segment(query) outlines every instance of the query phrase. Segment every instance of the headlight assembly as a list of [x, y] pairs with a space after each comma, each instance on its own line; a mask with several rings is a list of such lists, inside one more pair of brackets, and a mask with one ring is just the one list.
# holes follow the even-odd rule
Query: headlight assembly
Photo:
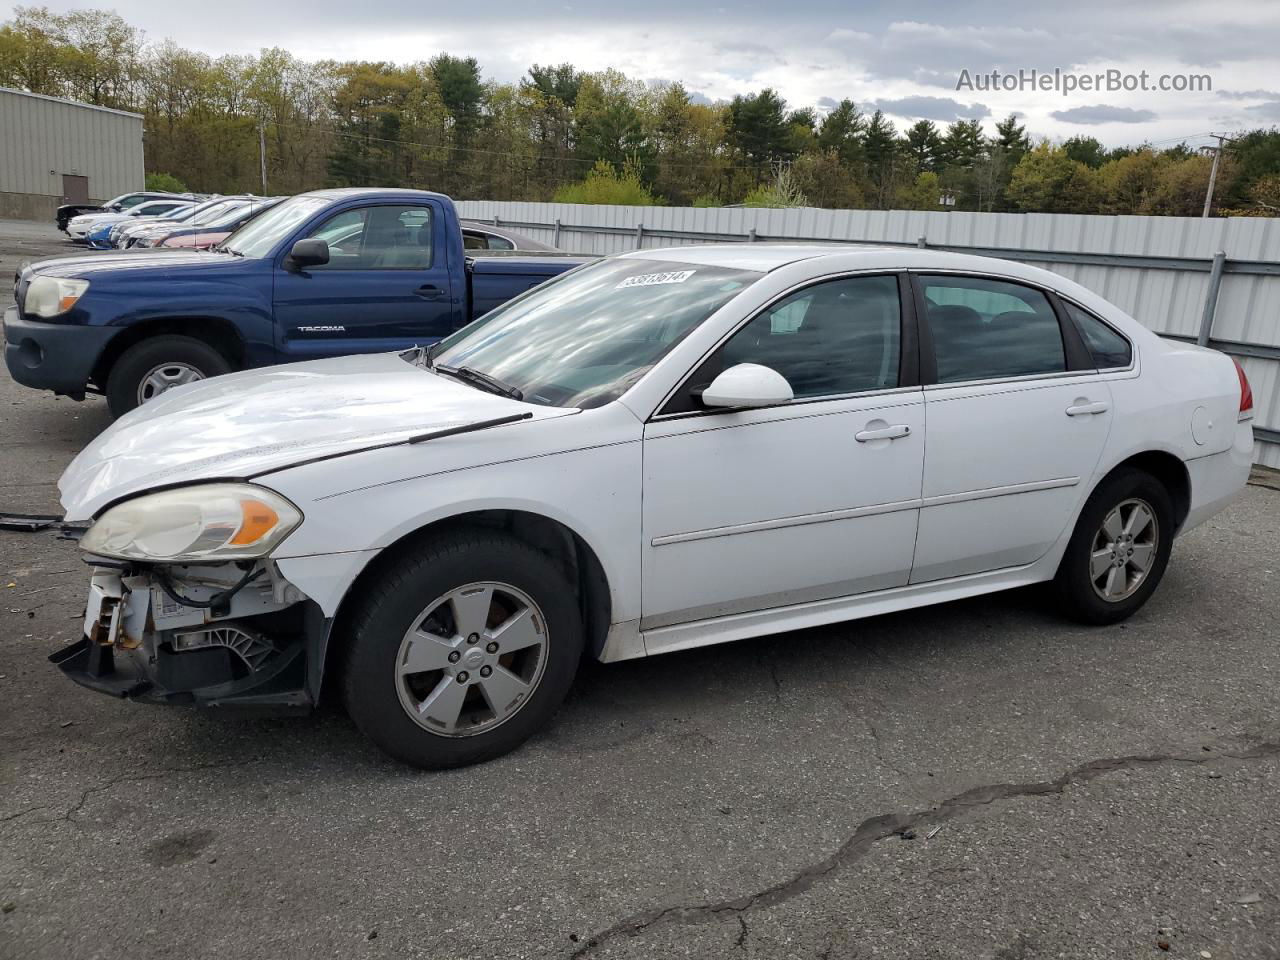
[[22, 311], [26, 314], [41, 317], [53, 317], [68, 312], [83, 295], [89, 286], [89, 281], [81, 279], [63, 278], [47, 276], [36, 276], [28, 285]]
[[265, 556], [302, 522], [301, 512], [283, 497], [264, 488], [248, 484], [222, 483], [191, 486], [135, 497], [107, 510], [87, 531], [78, 544], [88, 553], [123, 559], [163, 562], [187, 562], [253, 559]]

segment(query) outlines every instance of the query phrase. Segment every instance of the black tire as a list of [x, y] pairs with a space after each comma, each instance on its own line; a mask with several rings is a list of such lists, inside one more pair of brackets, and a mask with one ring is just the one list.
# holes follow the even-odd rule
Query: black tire
[[144, 378], [154, 369], [168, 363], [182, 364], [196, 369], [206, 378], [231, 372], [232, 366], [222, 354], [210, 345], [195, 338], [179, 335], [163, 335], [147, 339], [129, 348], [116, 360], [109, 373], [105, 392], [111, 415], [117, 418], [139, 406], [139, 388]]
[[[573, 682], [583, 647], [583, 628], [575, 591], [562, 569], [544, 554], [521, 541], [501, 533], [482, 530], [464, 530], [422, 544], [393, 559], [358, 601], [346, 632], [342, 684], [347, 712], [360, 730], [385, 752], [415, 768], [442, 769], [484, 762], [515, 749], [552, 719]], [[465, 585], [482, 581], [494, 581], [510, 585], [526, 593], [539, 607], [545, 620], [547, 642], [542, 676], [522, 706], [494, 728], [467, 736], [448, 736], [432, 732], [411, 718], [399, 697], [396, 664], [402, 640], [427, 603]]]
[[[1054, 581], [1059, 607], [1065, 616], [1086, 624], [1105, 625], [1126, 619], [1143, 606], [1158, 587], [1170, 557], [1175, 525], [1172, 499], [1164, 485], [1152, 475], [1135, 468], [1123, 468], [1105, 479], [1091, 495], [1082, 510]], [[1156, 541], [1153, 559], [1142, 582], [1131, 595], [1117, 600], [1105, 600], [1095, 589], [1090, 570], [1094, 539], [1108, 515], [1116, 506], [1132, 499], [1138, 499], [1150, 506], [1156, 525]]]

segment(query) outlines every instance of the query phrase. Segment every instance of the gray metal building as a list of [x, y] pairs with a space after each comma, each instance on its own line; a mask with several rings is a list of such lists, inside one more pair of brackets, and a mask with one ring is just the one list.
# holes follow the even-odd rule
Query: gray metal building
[[138, 114], [0, 87], [0, 218], [51, 220], [57, 207], [64, 203], [97, 203], [144, 187], [143, 116]]

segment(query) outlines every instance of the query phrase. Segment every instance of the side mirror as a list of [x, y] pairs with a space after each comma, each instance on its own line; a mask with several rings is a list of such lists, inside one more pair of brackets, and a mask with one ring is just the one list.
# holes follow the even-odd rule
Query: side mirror
[[331, 258], [327, 242], [321, 239], [308, 238], [297, 241], [290, 250], [286, 265], [292, 268], [299, 269], [320, 265], [327, 264]]
[[721, 372], [703, 392], [701, 399], [704, 406], [718, 408], [745, 407], [749, 408], [773, 406], [789, 402], [794, 399], [793, 390], [785, 378], [774, 370], [766, 366], [750, 363], [741, 363]]

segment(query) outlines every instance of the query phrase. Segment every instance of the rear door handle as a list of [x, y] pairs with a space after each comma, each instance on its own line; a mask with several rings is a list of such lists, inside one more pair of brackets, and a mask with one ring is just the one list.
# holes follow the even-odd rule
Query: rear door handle
[[1098, 401], [1090, 402], [1082, 399], [1067, 408], [1065, 412], [1070, 417], [1101, 414], [1109, 410], [1109, 403], [1105, 401]]
[[910, 432], [910, 426], [903, 424], [863, 430], [854, 434], [855, 440], [862, 443], [880, 440], [892, 440], [908, 436]]
[[435, 300], [443, 296], [444, 291], [439, 286], [432, 284], [424, 284], [416, 289], [414, 292], [419, 298], [426, 300]]

